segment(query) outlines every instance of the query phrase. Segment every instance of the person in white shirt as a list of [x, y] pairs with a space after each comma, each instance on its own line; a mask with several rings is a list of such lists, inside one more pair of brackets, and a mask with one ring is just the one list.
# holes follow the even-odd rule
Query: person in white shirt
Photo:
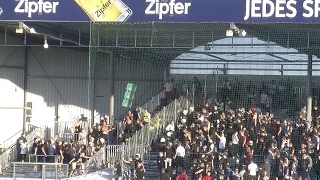
[[176, 160], [177, 168], [179, 173], [183, 171], [184, 169], [185, 171], [185, 159], [184, 161], [185, 155], [185, 149], [182, 145], [181, 142], [178, 142], [178, 146], [176, 150], [176, 152], [174, 158]]
[[21, 139], [19, 142], [21, 150], [20, 154], [22, 162], [24, 162], [26, 160], [26, 156], [28, 149], [26, 143], [24, 143]]
[[219, 139], [219, 143], [218, 146], [219, 152], [224, 152], [226, 145], [226, 136], [225, 138], [223, 131], [220, 136], [216, 133], [216, 135]]
[[252, 160], [251, 162], [248, 166], [249, 176], [249, 180], [256, 180], [257, 178], [257, 174], [258, 168], [257, 164], [255, 164]]
[[170, 124], [167, 125], [166, 130], [168, 132], [175, 132], [175, 127], [174, 120], [172, 120], [171, 119]]

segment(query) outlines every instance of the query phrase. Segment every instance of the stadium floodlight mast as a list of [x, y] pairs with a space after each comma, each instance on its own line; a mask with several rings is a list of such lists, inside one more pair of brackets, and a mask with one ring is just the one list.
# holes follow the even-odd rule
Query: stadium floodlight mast
[[49, 46], [47, 42], [47, 36], [44, 36], [44, 43], [43, 47], [44, 49], [48, 49]]

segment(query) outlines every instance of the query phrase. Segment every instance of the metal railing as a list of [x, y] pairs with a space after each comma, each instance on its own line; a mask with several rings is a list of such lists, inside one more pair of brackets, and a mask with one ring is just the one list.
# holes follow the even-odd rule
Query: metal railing
[[[53, 139], [51, 138], [58, 139], [64, 141], [68, 141], [73, 140], [74, 136], [74, 123], [75, 125], [76, 121], [47, 121], [46, 123], [45, 130], [45, 134], [44, 138], [47, 139]], [[83, 134], [86, 138], [86, 136], [88, 132], [88, 127], [89, 123], [86, 121], [82, 121], [81, 124], [82, 129], [82, 133], [79, 134]]]
[[5, 148], [4, 149], [9, 147], [16, 143], [17, 140], [20, 136], [21, 138], [21, 135], [23, 131], [24, 130], [21, 130], [19, 131], [7, 139], [2, 143], [0, 145], [1, 148]]
[[[0, 169], [2, 169], [7, 168], [10, 164], [12, 162], [16, 161], [17, 157], [17, 147], [15, 142], [14, 144], [3, 151], [0, 156], [0, 165], [1, 165]], [[34, 138], [41, 137], [45, 136], [44, 135], [44, 130], [41, 128], [34, 128], [33, 131], [28, 134], [25, 138], [26, 138], [27, 146], [30, 148], [34, 140]]]
[[28, 161], [24, 161], [27, 162], [31, 163], [35, 162], [39, 162], [40, 160], [40, 163], [43, 158], [44, 157], [46, 158], [46, 162], [53, 163], [58, 163], [58, 157], [61, 157], [58, 155], [39, 155], [29, 154], [28, 157]]
[[154, 96], [148, 101], [143, 105], [140, 107], [148, 109], [149, 112], [153, 112], [156, 108], [160, 106], [161, 102], [161, 99], [164, 98], [164, 92], [162, 91], [160, 92]]
[[[159, 137], [159, 135], [163, 133], [166, 126], [171, 120], [178, 121], [178, 114], [182, 111], [188, 108], [190, 104], [187, 97], [179, 97], [181, 98], [171, 101], [167, 106], [163, 107], [161, 111], [155, 113], [151, 119], [149, 123], [144, 126], [131, 137], [130, 137], [128, 141], [122, 145], [110, 145], [106, 147], [107, 160], [108, 166], [112, 166], [116, 163], [121, 163], [121, 167], [124, 167], [123, 163], [123, 159], [139, 153], [142, 160], [144, 155], [150, 153], [150, 146], [153, 141]], [[123, 172], [122, 174], [129, 173], [127, 172]], [[124, 171], [124, 168], [121, 170]]]
[[58, 163], [30, 163], [16, 162], [12, 162], [13, 167], [13, 171], [12, 176], [14, 179], [17, 178], [32, 178], [36, 179], [40, 178], [44, 180], [45, 179], [58, 179], [67, 178], [69, 173], [69, 165]]
[[84, 165], [85, 170], [84, 170], [86, 174], [90, 173], [103, 168], [106, 166], [106, 148], [105, 146], [103, 147], [91, 157], [88, 159]]

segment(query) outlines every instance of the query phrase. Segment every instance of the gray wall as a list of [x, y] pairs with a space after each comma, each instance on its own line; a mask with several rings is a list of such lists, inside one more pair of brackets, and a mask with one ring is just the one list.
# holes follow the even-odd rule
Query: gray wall
[[[38, 126], [52, 125], [58, 108], [59, 121], [73, 121], [82, 114], [88, 117], [92, 116], [89, 108], [88, 77], [89, 53], [75, 49], [68, 49], [60, 47], [49, 47], [49, 49], [44, 49], [41, 47], [28, 47], [28, 58], [27, 101], [33, 103], [31, 124]], [[17, 47], [0, 47], [0, 118], [3, 119], [3, 124], [0, 128], [0, 143], [7, 138], [22, 129], [24, 98], [24, 65], [25, 59], [23, 46]], [[136, 93], [136, 100], [141, 104], [149, 99], [160, 90], [164, 68], [154, 67], [150, 64], [137, 63], [133, 60], [128, 60], [118, 57], [114, 59], [115, 65], [115, 118], [122, 118], [127, 110], [121, 106], [126, 84], [130, 82], [138, 85], [138, 89]], [[108, 59], [97, 59], [100, 61], [95, 74], [96, 79], [95, 84], [94, 104], [95, 110], [94, 115], [109, 113], [109, 68]], [[18, 38], [6, 39], [13, 44], [24, 43]], [[0, 44], [4, 40], [0, 38]]]

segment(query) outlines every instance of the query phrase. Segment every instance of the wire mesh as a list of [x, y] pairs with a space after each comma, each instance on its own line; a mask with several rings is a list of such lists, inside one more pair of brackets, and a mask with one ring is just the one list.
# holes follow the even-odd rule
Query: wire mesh
[[[318, 31], [308, 26], [299, 29], [291, 28], [287, 31], [282, 30], [287, 26], [282, 24], [268, 25], [255, 25], [238, 24], [233, 36], [226, 36], [226, 31], [230, 29], [230, 24], [218, 23], [189, 24], [165, 23], [123, 24], [91, 23], [91, 38], [90, 55], [92, 59], [92, 74], [95, 90], [92, 96], [93, 105], [97, 105], [94, 96], [109, 88], [106, 84], [111, 85], [110, 81], [114, 82], [116, 88], [108, 92], [115, 95], [115, 116], [123, 117], [129, 109], [120, 106], [127, 83], [134, 83], [138, 85], [134, 104], [142, 105], [153, 101], [152, 97], [162, 91], [164, 95], [159, 100], [159, 107], [151, 106], [153, 117], [160, 116], [160, 122], [155, 118], [130, 137], [124, 146], [110, 148], [109, 157], [113, 163], [118, 162], [120, 155], [131, 156], [136, 153], [147, 154], [144, 158], [146, 163], [155, 163], [150, 161], [150, 153], [163, 152], [161, 138], [165, 139], [165, 145], [169, 144], [174, 153], [178, 145], [177, 140], [181, 141], [185, 150], [189, 148], [190, 153], [201, 153], [196, 161], [188, 155], [191, 170], [178, 162], [170, 168], [166, 169], [167, 173], [187, 171], [187, 175], [200, 178], [209, 175], [216, 179], [227, 176], [239, 176], [241, 169], [247, 170], [252, 161], [259, 166], [257, 176], [276, 178], [317, 176], [319, 142], [318, 127], [319, 70], [319, 62], [315, 37], [319, 37]], [[299, 165], [300, 169], [286, 174], [283, 169], [287, 166], [294, 170], [296, 160], [311, 165], [307, 168]], [[312, 98], [312, 119], [306, 116], [311, 110], [305, 106], [308, 98]], [[271, 167], [269, 174], [261, 169], [269, 163]], [[168, 130], [168, 125], [173, 119], [174, 131]], [[247, 35], [243, 36], [237, 32], [242, 29], [247, 31]], [[214, 157], [211, 163], [204, 159], [208, 156]], [[101, 106], [105, 109], [110, 109], [109, 104], [105, 103]], [[154, 171], [153, 166], [147, 166], [146, 171]], [[287, 149], [295, 149], [291, 155]], [[196, 169], [202, 169], [202, 173], [196, 173]], [[301, 168], [311, 173], [304, 174]], [[138, 148], [149, 146], [153, 148]], [[172, 160], [175, 154], [170, 154]], [[156, 162], [155, 166], [162, 167]], [[110, 52], [114, 55], [111, 59]]]

